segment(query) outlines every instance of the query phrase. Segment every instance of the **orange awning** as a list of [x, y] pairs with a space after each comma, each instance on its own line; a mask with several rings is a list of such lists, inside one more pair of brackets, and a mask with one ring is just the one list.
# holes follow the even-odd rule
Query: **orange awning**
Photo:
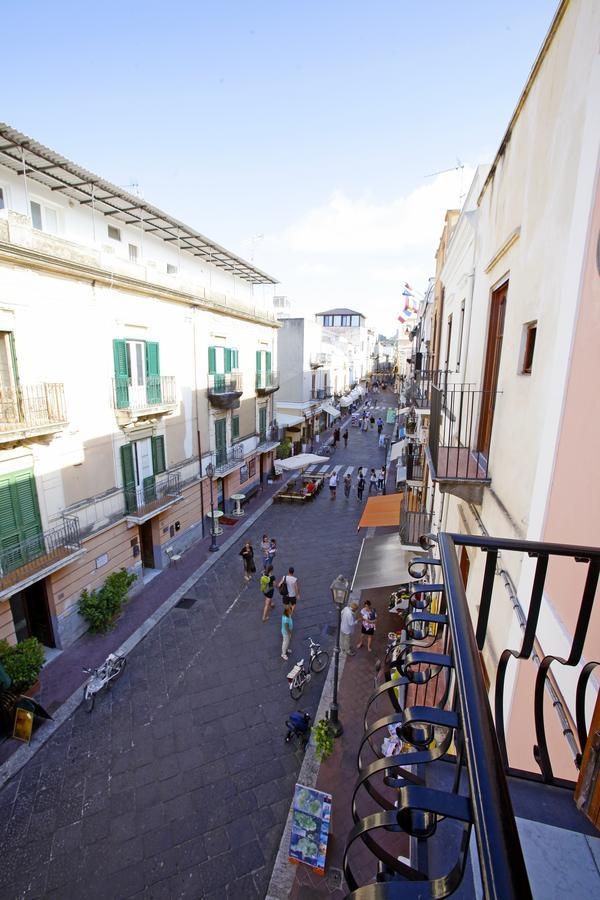
[[399, 526], [400, 518], [400, 510], [402, 499], [402, 493], [395, 493], [387, 495], [369, 498], [359, 523], [358, 528], [373, 526]]

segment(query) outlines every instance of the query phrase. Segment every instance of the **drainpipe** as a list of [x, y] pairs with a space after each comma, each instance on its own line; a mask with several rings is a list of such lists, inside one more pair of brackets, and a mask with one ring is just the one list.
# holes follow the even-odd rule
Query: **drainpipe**
[[[575, 765], [579, 769], [581, 762], [581, 751], [574, 736], [575, 724], [553, 675], [549, 672], [545, 682], [545, 688], [551, 699], [553, 708], [558, 717], [562, 730], [571, 751]], [[501, 578], [521, 630], [524, 634], [526, 626], [527, 617], [518, 598], [515, 586], [510, 575], [503, 567], [501, 563], [501, 554], [498, 552], [496, 574]], [[536, 637], [531, 658], [538, 669], [545, 655]], [[473, 505], [469, 504], [469, 508], [483, 536], [490, 537], [478, 511]]]

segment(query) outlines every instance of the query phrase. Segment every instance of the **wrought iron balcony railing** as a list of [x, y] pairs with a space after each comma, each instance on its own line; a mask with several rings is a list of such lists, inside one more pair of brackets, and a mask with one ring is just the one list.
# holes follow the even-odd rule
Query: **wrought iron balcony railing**
[[142, 517], [158, 512], [167, 505], [175, 501], [181, 496], [180, 477], [179, 472], [170, 472], [161, 477], [152, 476], [144, 480], [143, 486], [125, 489], [125, 510], [127, 514]]
[[440, 481], [477, 482], [482, 484], [490, 482], [488, 467], [488, 454], [479, 450], [479, 416], [484, 405], [489, 405], [490, 397], [495, 402], [496, 392], [491, 396], [490, 392], [477, 389], [471, 384], [458, 384], [444, 387], [431, 385], [431, 408], [428, 447], [430, 466], [433, 480]]
[[272, 371], [266, 372], [256, 372], [255, 385], [257, 394], [267, 394], [275, 392], [279, 389], [279, 376], [278, 372]]
[[0, 388], [0, 441], [12, 439], [20, 434], [41, 434], [58, 430], [67, 424], [67, 418], [64, 391], [64, 385], [60, 383], [43, 383], [34, 385], [20, 385], [15, 389]]
[[406, 403], [420, 409], [430, 409], [431, 403], [431, 390], [432, 386], [447, 386], [449, 374], [446, 370], [418, 369], [412, 375], [406, 382], [404, 386], [404, 396]]
[[215, 472], [221, 474], [231, 469], [244, 460], [244, 449], [242, 443], [229, 448], [218, 448], [215, 452]]
[[239, 399], [243, 392], [243, 383], [242, 374], [238, 372], [232, 372], [224, 374], [209, 374], [207, 391], [210, 402], [216, 407], [226, 409], [239, 407]]
[[177, 404], [175, 376], [149, 375], [144, 383], [136, 386], [130, 378], [126, 376], [113, 379], [113, 401], [115, 410], [133, 413], [142, 413], [146, 411], [156, 412], [162, 407], [173, 407]]
[[407, 487], [403, 492], [402, 502], [400, 508], [400, 522], [399, 527], [400, 539], [403, 544], [418, 547], [421, 535], [429, 533], [431, 529], [432, 513], [427, 511], [424, 505], [425, 500], [421, 495], [421, 490], [414, 491]]
[[[365, 730], [357, 758], [359, 776], [352, 800], [353, 827], [346, 841], [344, 872], [353, 900], [390, 900], [403, 896], [447, 897], [469, 878], [472, 882], [463, 895], [509, 900], [532, 897], [526, 862], [529, 844], [517, 829], [511, 797], [528, 780], [529, 819], [535, 821], [535, 794], [552, 786], [554, 803], [559, 792], [569, 830], [587, 830], [573, 803], [574, 782], [557, 776], [552, 762], [562, 758], [559, 748], [548, 739], [547, 717], [558, 711], [562, 733], [567, 737], [576, 768], [588, 737], [586, 694], [596, 662], [582, 663], [600, 574], [600, 549], [441, 533], [436, 539], [440, 554], [414, 560], [408, 568], [413, 581], [402, 637], [389, 646], [384, 665], [384, 681], [370, 697], [365, 715]], [[504, 650], [495, 627], [493, 656], [498, 662], [493, 682], [495, 718], [491, 713], [481, 655], [486, 645], [496, 578], [500, 556], [511, 553], [534, 561], [532, 571], [524, 573], [531, 588], [522, 608], [517, 597], [508, 599], [518, 614], [523, 639], [516, 642], [510, 629]], [[569, 600], [574, 622], [570, 648], [561, 628], [555, 631], [556, 646], [546, 646], [553, 639], [544, 625], [544, 653], [537, 640], [546, 592], [554, 596], [564, 582], [571, 586]], [[461, 546], [485, 553], [476, 625], [472, 623], [457, 554]], [[560, 668], [573, 688], [574, 733], [550, 668]], [[509, 746], [505, 716], [515, 703], [519, 705], [519, 741]], [[383, 755], [382, 738], [393, 733], [399, 738], [391, 756]], [[509, 662], [526, 674], [514, 696], [515, 672], [507, 679]], [[523, 765], [523, 745], [532, 740], [531, 767]], [[570, 843], [564, 865], [577, 865]], [[532, 664], [537, 668], [534, 687], [527, 693]], [[467, 867], [468, 853], [477, 853], [478, 865]], [[363, 844], [358, 877], [355, 846]], [[540, 810], [549, 796], [540, 792]], [[382, 716], [381, 703], [388, 703], [388, 714]], [[517, 752], [521, 754], [516, 767], [511, 761]]]
[[0, 549], [0, 591], [7, 589], [61, 560], [66, 560], [81, 548], [79, 521], [76, 517], [64, 517], [62, 524], [46, 531], [22, 540], [17, 540], [13, 545]]
[[330, 398], [332, 395], [332, 389], [328, 387], [323, 387], [325, 388], [312, 389], [310, 395], [312, 400], [324, 400]]
[[331, 361], [331, 355], [327, 353], [323, 352], [319, 352], [311, 354], [310, 359], [310, 364], [311, 368], [319, 368], [328, 365]]

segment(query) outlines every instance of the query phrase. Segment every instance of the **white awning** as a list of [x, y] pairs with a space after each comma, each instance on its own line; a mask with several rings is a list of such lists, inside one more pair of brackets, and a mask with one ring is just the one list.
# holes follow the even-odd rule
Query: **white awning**
[[400, 440], [392, 445], [390, 456], [390, 462], [400, 457], [406, 442], [405, 440]]
[[283, 427], [287, 427], [296, 425], [304, 423], [304, 417], [302, 416], [293, 415], [281, 413], [277, 413], [276, 420], [279, 426]]
[[353, 401], [351, 397], [347, 396], [348, 397], [343, 397], [340, 401], [340, 406], [345, 407], [347, 407], [351, 405]]
[[323, 411], [329, 415], [334, 419], [340, 416], [340, 411], [336, 409], [336, 408], [329, 404], [325, 403], [322, 407]]

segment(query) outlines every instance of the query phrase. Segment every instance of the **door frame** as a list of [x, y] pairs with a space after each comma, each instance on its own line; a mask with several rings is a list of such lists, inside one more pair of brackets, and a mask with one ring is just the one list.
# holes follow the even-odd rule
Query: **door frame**
[[489, 455], [497, 389], [499, 377], [506, 313], [506, 306], [510, 281], [508, 273], [503, 279], [492, 288], [490, 294], [482, 384], [482, 396], [480, 406], [477, 433], [477, 448], [480, 454], [488, 460]]

